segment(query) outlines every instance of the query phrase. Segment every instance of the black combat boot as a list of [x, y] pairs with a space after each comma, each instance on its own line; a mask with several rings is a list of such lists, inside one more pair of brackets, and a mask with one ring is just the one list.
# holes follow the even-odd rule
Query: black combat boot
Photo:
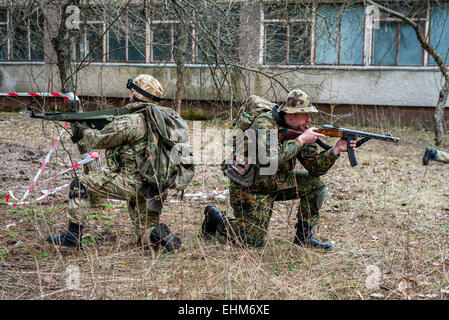
[[429, 160], [436, 160], [437, 158], [437, 151], [435, 149], [429, 148], [427, 147], [424, 154], [423, 159], [423, 165], [428, 165]]
[[201, 227], [202, 234], [206, 236], [215, 236], [218, 228], [220, 225], [224, 220], [224, 218], [225, 214], [217, 209], [217, 208], [211, 205], [209, 205], [205, 208], [204, 213], [205, 217]]
[[150, 240], [152, 244], [158, 247], [164, 248], [171, 252], [181, 247], [181, 240], [178, 236], [174, 234], [169, 230], [168, 226], [162, 223], [157, 224], [152, 230], [150, 234]]
[[328, 251], [332, 249], [332, 245], [330, 243], [326, 242], [322, 242], [315, 238], [312, 234], [311, 227], [310, 227], [303, 223], [297, 223], [296, 226], [297, 229], [296, 234], [294, 239], [294, 243], [300, 245], [304, 246], [305, 245], [309, 245], [326, 250], [328, 250]]
[[47, 237], [47, 241], [56, 245], [60, 245], [72, 248], [77, 248], [81, 250], [82, 246], [83, 226], [70, 222], [69, 224], [68, 231], [62, 233], [58, 235], [51, 236], [51, 235]]

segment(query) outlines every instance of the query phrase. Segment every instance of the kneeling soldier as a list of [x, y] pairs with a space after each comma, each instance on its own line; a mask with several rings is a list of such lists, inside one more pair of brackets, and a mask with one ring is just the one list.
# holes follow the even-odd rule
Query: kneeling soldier
[[[259, 161], [251, 165], [247, 156], [238, 155], [235, 150], [230, 163], [223, 166], [224, 172], [230, 179], [230, 201], [235, 218], [229, 218], [213, 206], [206, 207], [202, 230], [203, 234], [230, 236], [233, 241], [243, 243], [248, 246], [259, 247], [263, 246], [273, 209], [274, 202], [287, 200], [300, 199], [299, 207], [297, 213], [296, 235], [293, 243], [300, 245], [309, 245], [327, 250], [331, 250], [331, 244], [321, 242], [313, 236], [312, 229], [317, 223], [319, 219], [319, 211], [325, 198], [327, 189], [320, 177], [327, 173], [341, 153], [347, 151], [347, 141], [340, 138], [330, 150], [319, 153], [316, 140], [324, 135], [317, 133], [315, 127], [309, 128], [312, 113], [318, 113], [317, 109], [312, 104], [308, 95], [300, 89], [290, 91], [285, 102], [279, 106], [273, 107], [272, 111], [263, 113], [256, 118], [248, 129], [257, 132], [262, 130], [266, 133], [261, 137], [257, 134], [257, 147], [262, 146], [272, 154], [277, 154], [277, 167], [272, 174], [260, 174], [264, 166]], [[270, 144], [270, 134], [281, 128], [286, 128], [304, 132], [295, 139], [281, 142], [276, 138], [274, 146]], [[306, 171], [294, 170], [298, 159]], [[355, 150], [356, 141], [352, 140], [349, 145]], [[250, 150], [249, 143], [244, 146], [245, 151]]]
[[[170, 252], [181, 247], [181, 239], [170, 231], [166, 224], [159, 222], [163, 201], [166, 197], [166, 190], [154, 190], [140, 174], [137, 159], [143, 159], [147, 150], [149, 125], [145, 112], [137, 112], [116, 117], [101, 130], [97, 130], [84, 127], [78, 129], [82, 134], [82, 138], [78, 143], [86, 145], [92, 149], [106, 149], [106, 158], [109, 169], [99, 172], [95, 172], [74, 179], [70, 186], [69, 195], [69, 226], [67, 231], [57, 235], [49, 236], [46, 240], [57, 245], [80, 248], [84, 222], [100, 199], [110, 198], [127, 201], [128, 211], [134, 224], [137, 243], [147, 247], [151, 245], [164, 248]], [[132, 94], [130, 104], [126, 105], [131, 109], [144, 108], [150, 103], [155, 108], [165, 109], [161, 107], [155, 106], [152, 100], [158, 101], [163, 95], [163, 89], [158, 80], [149, 75], [139, 75], [133, 82], [143, 94], [131, 89]], [[158, 135], [153, 135], [152, 143], [158, 146]], [[148, 198], [149, 194], [153, 196], [152, 200]], [[168, 171], [166, 167], [161, 170]], [[152, 156], [157, 159], [157, 154]]]

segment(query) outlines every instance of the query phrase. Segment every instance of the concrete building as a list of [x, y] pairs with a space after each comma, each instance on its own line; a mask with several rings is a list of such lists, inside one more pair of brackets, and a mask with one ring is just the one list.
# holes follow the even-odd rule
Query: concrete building
[[[307, 10], [299, 10], [298, 4], [291, 4], [290, 11], [275, 11], [271, 2], [263, 1], [237, 1], [239, 34], [235, 41], [240, 63], [249, 69], [240, 72], [230, 71], [231, 85], [220, 88], [220, 99], [242, 101], [252, 93], [280, 102], [285, 95], [285, 88], [302, 87], [326, 113], [361, 115], [362, 111], [375, 117], [383, 113], [388, 120], [390, 110], [398, 110], [398, 117], [409, 123], [418, 118], [429, 125], [443, 81], [441, 74], [433, 59], [420, 45], [411, 27], [360, 2], [341, 10], [342, 4], [329, 1], [311, 3]], [[145, 16], [145, 11], [125, 12], [127, 21], [120, 36], [108, 29], [108, 23], [97, 17], [93, 20], [86, 17], [81, 23], [79, 43], [74, 54], [74, 60], [90, 54], [88, 66], [78, 72], [77, 94], [82, 97], [126, 98], [129, 93], [125, 87], [127, 79], [144, 72], [157, 76], [166, 90], [165, 97], [174, 98], [176, 87], [176, 65], [173, 56], [179, 22], [171, 18]], [[59, 90], [59, 79], [48, 35], [55, 32], [51, 14], [44, 12], [41, 18], [27, 18], [23, 28], [8, 39], [0, 49], [0, 92], [50, 92]], [[197, 102], [218, 100], [217, 87], [208, 65], [194, 41], [189, 41], [188, 46], [184, 99]], [[432, 43], [447, 62], [449, 47], [449, 1], [432, 2], [432, 8], [415, 15], [414, 19], [430, 37]], [[7, 6], [0, 9], [0, 35], [7, 34], [15, 18]], [[263, 74], [277, 75], [282, 86]], [[26, 41], [26, 46], [14, 43], [18, 37]], [[99, 38], [95, 30], [103, 31], [105, 36]], [[32, 30], [43, 30], [36, 35]], [[140, 14], [144, 19], [135, 19]], [[44, 21], [51, 22], [44, 26]]]

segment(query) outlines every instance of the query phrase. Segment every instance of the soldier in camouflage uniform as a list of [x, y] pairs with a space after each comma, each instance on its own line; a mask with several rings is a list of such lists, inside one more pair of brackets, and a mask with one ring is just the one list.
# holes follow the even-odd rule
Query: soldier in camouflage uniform
[[[213, 206], [207, 206], [205, 210], [205, 217], [202, 227], [203, 234], [225, 236], [248, 246], [262, 247], [272, 213], [274, 202], [287, 200], [300, 199], [299, 207], [297, 213], [296, 235], [293, 242], [300, 245], [310, 245], [328, 250], [332, 249], [331, 244], [322, 242], [312, 236], [312, 228], [317, 224], [319, 217], [319, 210], [323, 203], [326, 193], [326, 186], [319, 177], [327, 173], [341, 153], [348, 150], [346, 141], [341, 139], [329, 150], [319, 153], [315, 141], [324, 135], [315, 132], [316, 128], [307, 127], [311, 121], [311, 113], [319, 112], [311, 103], [307, 94], [301, 90], [297, 89], [289, 93], [285, 102], [279, 106], [275, 106], [272, 111], [261, 114], [254, 120], [249, 129], [257, 130], [261, 129], [266, 130], [263, 141], [258, 141], [258, 145], [267, 145], [266, 150], [271, 148], [270, 154], [278, 154], [278, 167], [274, 175], [261, 175], [260, 170], [263, 166], [257, 163], [254, 166], [253, 179], [252, 183], [248, 183], [248, 177], [251, 173], [236, 174], [231, 165], [227, 164], [223, 168], [227, 176], [231, 178], [230, 185], [230, 203], [233, 209], [235, 219], [227, 217]], [[274, 146], [266, 144], [270, 141], [270, 129], [287, 128], [304, 132], [297, 139], [278, 142]], [[297, 159], [307, 171], [294, 170]], [[355, 148], [355, 140], [351, 142], [351, 147]], [[245, 167], [244, 163], [241, 168]]]
[[429, 160], [432, 160], [445, 163], [449, 163], [449, 152], [444, 151], [431, 148], [427, 147], [425, 151], [423, 158], [423, 165], [428, 165]]
[[[166, 225], [159, 222], [162, 207], [151, 210], [147, 209], [145, 196], [149, 188], [139, 173], [136, 162], [136, 157], [144, 155], [147, 145], [147, 132], [148, 128], [144, 111], [115, 117], [110, 123], [100, 130], [91, 129], [78, 124], [83, 137], [78, 143], [85, 145], [90, 149], [106, 149], [106, 158], [109, 169], [75, 178], [72, 182], [69, 189], [69, 208], [68, 212], [69, 224], [68, 231], [46, 238], [52, 243], [69, 247], [81, 247], [83, 225], [87, 217], [93, 213], [97, 204], [103, 199], [108, 198], [127, 201], [128, 211], [134, 224], [135, 232], [138, 242], [146, 247], [150, 244], [160, 246], [170, 251], [179, 248], [181, 244], [180, 238], [172, 233]], [[163, 89], [158, 80], [149, 75], [140, 75], [134, 80], [135, 84], [148, 93], [159, 98], [163, 96]], [[153, 101], [132, 89], [131, 102], [126, 106], [133, 110], [134, 104], [140, 104]]]

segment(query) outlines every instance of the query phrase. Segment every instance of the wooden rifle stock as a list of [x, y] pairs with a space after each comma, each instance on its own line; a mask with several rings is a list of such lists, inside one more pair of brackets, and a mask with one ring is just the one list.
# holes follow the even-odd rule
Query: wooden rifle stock
[[[324, 125], [314, 132], [320, 133], [327, 136], [341, 138], [347, 141], [347, 150], [349, 159], [352, 167], [357, 166], [357, 162], [354, 151], [350, 146], [350, 141], [359, 138], [363, 138], [356, 143], [356, 148], [360, 147], [364, 143], [371, 139], [375, 139], [384, 141], [395, 142], [395, 143], [399, 142], [399, 138], [390, 136], [390, 134], [384, 135], [375, 134], [367, 132], [360, 131], [341, 128], [337, 126], [328, 125]], [[295, 139], [303, 133], [302, 131], [296, 131], [291, 129], [285, 128], [279, 129], [278, 138], [280, 142], [291, 139]], [[317, 143], [321, 146], [324, 143], [317, 139]]]

